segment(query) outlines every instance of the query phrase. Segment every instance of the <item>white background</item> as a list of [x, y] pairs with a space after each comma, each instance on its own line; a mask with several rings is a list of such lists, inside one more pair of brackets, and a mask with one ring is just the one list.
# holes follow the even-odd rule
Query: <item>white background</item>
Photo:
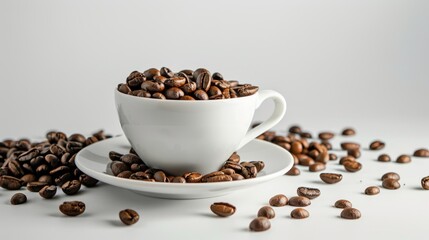
[[[429, 147], [429, 1], [367, 0], [353, 1], [335, 0], [243, 1], [74, 1], [8, 1], [0, 0], [0, 138], [34, 137], [41, 136], [49, 129], [58, 129], [67, 133], [78, 132], [88, 133], [102, 128], [113, 134], [121, 133], [113, 101], [113, 90], [131, 71], [166, 66], [174, 70], [203, 67], [220, 72], [227, 78], [257, 85], [264, 89], [274, 89], [284, 95], [288, 103], [287, 115], [275, 129], [283, 130], [293, 123], [299, 123], [314, 134], [321, 130], [339, 131], [346, 126], [355, 126], [360, 134], [359, 139], [365, 145], [375, 138], [381, 138], [396, 148], [388, 148], [391, 154], [410, 153], [418, 147]], [[263, 120], [273, 107], [266, 103], [256, 114], [256, 120]], [[385, 217], [380, 216], [372, 221], [359, 223], [359, 229], [373, 227]], [[412, 173], [424, 174], [429, 165], [422, 164], [416, 169], [409, 167], [410, 175], [417, 179]], [[410, 221], [405, 206], [398, 203], [398, 215], [406, 221]], [[417, 237], [424, 228], [415, 220], [413, 236]], [[7, 195], [2, 192], [3, 208], [9, 210]], [[394, 225], [393, 237], [399, 238], [400, 225]], [[141, 198], [128, 192], [133, 201], [135, 207]], [[97, 190], [108, 199], [108, 194], [102, 189], [115, 189], [106, 186]], [[266, 190], [263, 200], [277, 192]], [[422, 192], [415, 196], [410, 189], [411, 197], [422, 200]], [[275, 231], [269, 236], [286, 237]], [[321, 224], [326, 220], [318, 218], [313, 224]], [[249, 222], [247, 218], [240, 223], [245, 228]], [[205, 205], [213, 200], [203, 200], [199, 205]], [[156, 200], [143, 200], [156, 206]], [[334, 225], [343, 223], [336, 219], [331, 220]], [[292, 195], [294, 186], [286, 190]], [[187, 218], [191, 223], [199, 218]], [[231, 230], [234, 237], [241, 235]], [[260, 199], [251, 207], [260, 205]], [[428, 211], [427, 204], [421, 214]], [[233, 195], [227, 199], [235, 200]]]

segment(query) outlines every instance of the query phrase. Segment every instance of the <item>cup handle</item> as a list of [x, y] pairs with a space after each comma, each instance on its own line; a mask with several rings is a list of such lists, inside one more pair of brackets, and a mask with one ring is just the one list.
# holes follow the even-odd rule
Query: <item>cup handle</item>
[[275, 91], [271, 90], [263, 90], [259, 91], [256, 105], [255, 110], [267, 99], [273, 99], [275, 106], [274, 111], [270, 117], [257, 126], [253, 128], [248, 131], [243, 139], [240, 143], [237, 149], [238, 150], [249, 142], [254, 139], [261, 134], [270, 129], [278, 123], [283, 117], [286, 111], [287, 104], [283, 96], [279, 93]]

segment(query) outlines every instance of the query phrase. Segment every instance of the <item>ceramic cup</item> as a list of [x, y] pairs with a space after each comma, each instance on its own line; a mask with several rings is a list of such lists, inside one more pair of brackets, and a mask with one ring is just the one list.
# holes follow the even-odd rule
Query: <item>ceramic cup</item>
[[[181, 100], [163, 100], [138, 97], [124, 94], [115, 89], [115, 101], [120, 123], [125, 135], [134, 149], [147, 165], [153, 168], [158, 168], [175, 175], [181, 175], [186, 172], [195, 171], [204, 174], [218, 170], [234, 151], [239, 149], [253, 139], [271, 128], [281, 120], [286, 110], [286, 102], [282, 95], [272, 90], [261, 90], [250, 96], [236, 98], [217, 100], [189, 101]], [[267, 99], [274, 99], [275, 106], [273, 114], [266, 120], [259, 125], [249, 130], [254, 113], [261, 103]]]

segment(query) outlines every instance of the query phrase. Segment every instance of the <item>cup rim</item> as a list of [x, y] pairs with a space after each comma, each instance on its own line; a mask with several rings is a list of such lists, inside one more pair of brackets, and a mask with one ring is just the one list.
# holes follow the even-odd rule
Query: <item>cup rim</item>
[[196, 104], [209, 103], [213, 103], [220, 102], [218, 103], [229, 101], [243, 101], [250, 98], [255, 97], [259, 92], [259, 90], [254, 94], [247, 96], [233, 98], [225, 99], [204, 100], [194, 100], [194, 101], [174, 99], [162, 99], [164, 100], [159, 99], [142, 97], [139, 97], [123, 93], [119, 91], [116, 86], [115, 90], [115, 94], [125, 97], [125, 98], [134, 99], [138, 101], [144, 101], [161, 102], [180, 103], [178, 102], [185, 104]]

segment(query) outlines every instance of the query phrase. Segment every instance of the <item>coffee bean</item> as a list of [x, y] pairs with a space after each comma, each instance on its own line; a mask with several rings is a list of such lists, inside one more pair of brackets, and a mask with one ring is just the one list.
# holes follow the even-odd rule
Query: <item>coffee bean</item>
[[346, 219], [350, 219], [355, 220], [353, 219], [358, 219], [362, 216], [359, 210], [354, 208], [349, 207], [351, 208], [346, 208], [343, 210], [342, 211], [340, 217]]
[[291, 217], [295, 219], [301, 219], [308, 218], [309, 216], [309, 212], [306, 210], [302, 208], [297, 208], [293, 210], [292, 210], [290, 214]]
[[182, 77], [178, 76], [180, 77], [175, 77], [169, 78], [164, 81], [164, 85], [170, 87], [177, 87], [179, 88], [183, 86], [187, 82], [187, 78], [186, 77]]
[[[50, 185], [54, 183], [54, 178], [53, 180], [52, 176], [48, 175], [43, 175], [39, 177], [40, 178], [36, 180], [39, 182], [44, 182]], [[35, 179], [34, 181], [36, 181]]]
[[381, 178], [382, 182], [383, 181], [388, 178], [390, 178], [396, 180], [400, 180], [400, 175], [394, 172], [390, 172], [383, 174], [383, 176]]
[[148, 92], [160, 92], [164, 91], [165, 87], [164, 83], [163, 83], [160, 81], [144, 81], [141, 85], [141, 89]]
[[296, 154], [298, 154], [302, 153], [303, 147], [301, 142], [299, 141], [294, 141], [293, 143], [292, 141], [291, 147], [290, 149], [291, 153]]
[[199, 89], [194, 92], [194, 97], [195, 95], [196, 100], [208, 100], [209, 98], [208, 94], [203, 90]]
[[192, 77], [194, 71], [189, 69], [186, 69], [182, 70], [178, 73], [182, 73], [188, 76]]
[[428, 190], [429, 190], [429, 176], [425, 176], [427, 177], [423, 177], [421, 180], [421, 185], [423, 189]]
[[302, 132], [298, 134], [301, 136], [299, 137], [304, 138], [308, 138], [308, 139], [312, 138], [312, 134], [308, 132]]
[[257, 214], [258, 217], [264, 217], [268, 219], [273, 219], [275, 217], [275, 213], [274, 209], [269, 206], [265, 206], [261, 208], [260, 208]]
[[132, 174], [132, 172], [127, 170], [128, 171], [124, 171], [118, 174], [116, 177], [123, 178], [130, 178], [130, 177]]
[[331, 143], [330, 142], [326, 140], [322, 140], [321, 144], [325, 146], [327, 149], [328, 150], [332, 150], [332, 148], [333, 148]]
[[281, 207], [287, 205], [288, 201], [288, 199], [285, 195], [281, 194], [279, 194], [270, 198], [269, 203], [269, 205], [276, 207]]
[[329, 153], [329, 160], [334, 161], [338, 159], [337, 155], [333, 153]]
[[174, 76], [174, 72], [172, 72], [169, 68], [165, 67], [163, 67], [160, 69], [160, 73], [162, 77], [163, 76], [167, 78], [170, 78]]
[[224, 202], [214, 202], [210, 207], [211, 211], [215, 214], [221, 217], [226, 217], [230, 216], [234, 214], [236, 210], [236, 208], [234, 205]]
[[260, 232], [261, 231], [265, 231], [269, 229], [270, 229], [271, 225], [270, 221], [265, 217], [258, 217], [254, 219], [253, 219], [249, 225], [249, 229], [252, 231]]
[[379, 150], [384, 148], [385, 147], [385, 143], [381, 141], [377, 140], [375, 142], [374, 140], [371, 144], [370, 142], [369, 149], [372, 150]]
[[48, 185], [48, 183], [44, 182], [31, 182], [27, 184], [27, 190], [29, 190], [31, 192], [38, 192], [44, 187]]
[[360, 149], [358, 148], [360, 148], [360, 144], [352, 142], [344, 142], [340, 144], [342, 145], [341, 146], [342, 150]]
[[264, 169], [265, 165], [266, 164], [262, 161], [251, 161], [250, 163], [254, 165], [256, 168], [258, 173], [262, 170]]
[[227, 175], [230, 175], [235, 174], [235, 170], [234, 169], [226, 168], [225, 169], [221, 169], [220, 171]]
[[355, 130], [352, 128], [346, 128], [342, 131], [342, 135], [345, 136], [351, 136], [356, 134]]
[[291, 198], [290, 198], [288, 202], [289, 205], [294, 206], [303, 207], [311, 205], [311, 202], [309, 198], [302, 196], [295, 196]]
[[297, 167], [293, 167], [286, 173], [284, 174], [287, 175], [292, 176], [296, 176], [300, 175], [300, 171]]
[[237, 89], [236, 90], [238, 96], [241, 97], [249, 96], [255, 94], [259, 89], [259, 87], [255, 86], [242, 86], [244, 87], [240, 87]]
[[210, 74], [210, 73], [207, 69], [203, 68], [199, 68], [197, 69], [193, 72], [192, 77], [194, 80], [195, 82], [196, 80], [199, 76], [199, 75], [203, 73], [206, 73]]
[[152, 79], [156, 76], [160, 76], [161, 74], [159, 70], [155, 68], [151, 68], [143, 72], [143, 75], [148, 79]]
[[49, 172], [50, 175], [53, 176], [61, 176], [63, 174], [70, 172], [70, 168], [67, 166], [60, 166], [50, 171]]
[[124, 163], [128, 164], [130, 166], [133, 164], [142, 164], [143, 162], [140, 158], [140, 157], [134, 154], [126, 154], [120, 157], [120, 161], [122, 161]]
[[212, 78], [216, 80], [223, 80], [224, 79], [222, 75], [220, 73], [216, 72], [214, 74], [213, 72]]
[[30, 182], [36, 181], [36, 176], [33, 174], [26, 174], [19, 179], [22, 180], [22, 184], [25, 185]]
[[113, 174], [114, 175], [116, 176], [120, 173], [124, 171], [130, 170], [129, 169], [129, 168], [125, 163], [121, 162], [117, 161], [119, 162], [113, 161], [115, 162], [112, 162], [111, 166], [111, 170]]
[[320, 196], [321, 193], [319, 189], [316, 188], [300, 187], [297, 190], [297, 192], [298, 196], [302, 196], [307, 198], [310, 199], [314, 199]]
[[396, 160], [397, 163], [410, 163], [411, 161], [411, 157], [408, 155], [400, 155]]
[[193, 97], [188, 95], [187, 95], [185, 95], [178, 100], [190, 100], [191, 101], [196, 99], [194, 98]]
[[175, 183], [186, 183], [186, 179], [180, 176], [177, 176], [173, 178], [170, 182]]
[[423, 149], [419, 149], [415, 150], [415, 153], [414, 151], [413, 156], [418, 157], [427, 157], [425, 158], [429, 157], [429, 150], [427, 149], [421, 148]]
[[298, 154], [299, 164], [300, 165], [305, 166], [309, 166], [315, 163], [315, 161], [311, 158], [306, 155], [300, 154], [299, 156]]
[[323, 140], [328, 140], [333, 138], [334, 137], [334, 133], [330, 132], [322, 132], [320, 133], [319, 133], [318, 137]]
[[22, 177], [24, 175], [24, 171], [21, 167], [18, 161], [14, 160], [10, 160], [8, 165], [10, 173], [14, 176], [17, 177]]
[[202, 174], [197, 172], [189, 172], [191, 173], [186, 173], [182, 176], [186, 179], [186, 182], [190, 183], [194, 183], [201, 182]]
[[162, 99], [165, 100], [166, 99], [165, 95], [161, 94], [163, 93], [155, 92], [157, 93], [153, 93], [151, 97], [154, 98], [158, 99]]
[[85, 205], [83, 202], [79, 201], [65, 201], [67, 202], [63, 202], [59, 207], [59, 210], [64, 214], [68, 216], [77, 216], [85, 212]]
[[226, 175], [219, 175], [217, 176], [213, 176], [208, 178], [207, 181], [208, 182], [217, 182], [232, 181], [232, 176]]
[[123, 224], [124, 223], [126, 225], [132, 225], [138, 222], [139, 220], [139, 214], [135, 211], [131, 209], [124, 209], [126, 210], [121, 210], [119, 213], [119, 217]]
[[292, 133], [298, 134], [302, 132], [302, 131], [301, 127], [297, 125], [294, 125], [289, 128], [289, 132]]
[[356, 160], [354, 157], [350, 156], [345, 156], [341, 158], [339, 162], [339, 164], [344, 165], [344, 163], [349, 162], [355, 162]]
[[72, 179], [72, 175], [69, 173], [64, 173], [64, 174], [54, 179], [55, 184], [59, 186], [63, 185], [66, 182]]
[[80, 183], [86, 187], [90, 188], [96, 186], [96, 185], [98, 182], [98, 180], [89, 176], [85, 174], [81, 174], [79, 177], [79, 181], [82, 182]]
[[68, 181], [64, 183], [61, 187], [62, 191], [66, 194], [69, 195], [73, 195], [77, 193], [80, 189], [81, 188], [81, 184], [79, 180], [71, 180], [73, 181]]
[[356, 172], [360, 170], [361, 170], [362, 166], [363, 165], [359, 162], [355, 161], [347, 161], [343, 164], [345, 168], [348, 172]]
[[380, 193], [380, 189], [378, 187], [374, 186], [371, 186], [366, 188], [364, 193], [367, 195], [376, 195]]
[[400, 182], [399, 184], [398, 180], [391, 178], [387, 178], [382, 181], [382, 186], [387, 189], [392, 190], [399, 189], [400, 187]]
[[203, 176], [202, 175], [201, 182], [207, 182], [208, 179], [215, 176], [225, 175], [225, 173], [221, 171], [214, 171], [216, 172], [212, 172], [207, 174]]
[[243, 177], [247, 179], [251, 178], [255, 178], [256, 177], [258, 172], [256, 166], [251, 163], [245, 162], [247, 163], [241, 163], [241, 175], [243, 175]]
[[231, 175], [230, 175], [233, 181], [242, 180], [246, 179], [241, 175], [236, 173], [235, 173]]
[[11, 197], [10, 201], [12, 205], [17, 205], [22, 204], [26, 202], [27, 202], [27, 198], [25, 194], [21, 193], [17, 193], [15, 194]]
[[196, 91], [197, 87], [196, 83], [194, 82], [189, 82], [187, 83], [186, 83], [182, 86], [180, 87], [182, 91], [186, 94], [190, 95], [191, 94], [195, 91]]
[[19, 179], [11, 176], [0, 176], [0, 187], [4, 188], [8, 190], [17, 190], [21, 188], [23, 181]]
[[341, 181], [342, 180], [342, 176], [341, 174], [331, 173], [321, 173], [320, 176], [321, 180], [326, 183], [331, 184], [337, 183]]
[[325, 163], [329, 162], [329, 153], [326, 151], [322, 151], [324, 152], [319, 153], [315, 160], [317, 162], [321, 163]]
[[361, 153], [359, 149], [352, 149], [347, 151], [347, 155], [352, 156], [357, 159], [358, 158], [361, 156]]
[[22, 162], [26, 162], [29, 161], [37, 156], [40, 152], [37, 148], [33, 148], [23, 153], [18, 156], [18, 161]]
[[343, 199], [339, 200], [337, 200], [334, 205], [337, 208], [350, 208], [352, 207], [352, 203], [350, 201]]
[[197, 89], [201, 89], [205, 91], [205, 92], [209, 91], [210, 86], [211, 84], [212, 78], [209, 72], [207, 71], [208, 72], [203, 72], [197, 76], [196, 81]]
[[377, 159], [378, 161], [383, 162], [387, 162], [391, 161], [391, 159], [389, 155], [385, 154], [381, 154]]
[[39, 195], [44, 198], [47, 199], [52, 199], [55, 195], [57, 191], [57, 187], [54, 185], [52, 185], [48, 186], [48, 185], [44, 187], [39, 191]]
[[312, 172], [317, 172], [322, 171], [326, 169], [326, 165], [325, 164], [320, 162], [317, 162], [309, 166], [309, 171]]

